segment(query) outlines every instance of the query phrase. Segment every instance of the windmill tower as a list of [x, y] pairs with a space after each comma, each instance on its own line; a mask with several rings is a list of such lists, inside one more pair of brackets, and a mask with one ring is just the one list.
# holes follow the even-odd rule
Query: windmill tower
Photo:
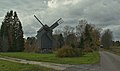
[[40, 48], [42, 50], [50, 50], [56, 47], [57, 47], [57, 42], [53, 37], [52, 33], [54, 28], [56, 28], [59, 24], [63, 23], [63, 21], [61, 17], [59, 20], [58, 20], [53, 24], [49, 27], [48, 25], [43, 25], [41, 21], [34, 15], [34, 16], [39, 22], [42, 26], [37, 32], [36, 38], [37, 36], [37, 42], [38, 48]]

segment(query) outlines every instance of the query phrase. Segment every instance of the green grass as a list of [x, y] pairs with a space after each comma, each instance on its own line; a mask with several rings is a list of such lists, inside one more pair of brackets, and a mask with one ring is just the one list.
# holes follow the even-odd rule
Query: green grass
[[98, 52], [88, 53], [81, 57], [77, 57], [67, 58], [69, 57], [64, 58], [60, 58], [55, 56], [55, 54], [44, 54], [30, 53], [18, 52], [14, 52], [16, 53], [0, 53], [0, 56], [4, 57], [5, 56], [13, 57], [18, 58], [29, 60], [37, 61], [48, 62], [56, 63], [65, 64], [91, 64], [99, 62], [100, 57]]
[[35, 65], [23, 64], [12, 62], [0, 60], [0, 71], [56, 71], [51, 69], [50, 69], [42, 67]]

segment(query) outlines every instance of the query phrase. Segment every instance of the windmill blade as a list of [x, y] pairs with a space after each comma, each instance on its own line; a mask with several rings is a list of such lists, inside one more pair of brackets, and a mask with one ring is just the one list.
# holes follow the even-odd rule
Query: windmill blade
[[64, 22], [62, 18], [61, 18], [57, 21], [55, 21], [59, 24], [60, 24]]
[[34, 15], [34, 16], [39, 22], [42, 26], [44, 26], [40, 20]]
[[50, 29], [54, 29], [56, 27], [60, 24], [64, 22], [61, 17], [60, 19], [56, 21], [53, 25], [50, 26]]

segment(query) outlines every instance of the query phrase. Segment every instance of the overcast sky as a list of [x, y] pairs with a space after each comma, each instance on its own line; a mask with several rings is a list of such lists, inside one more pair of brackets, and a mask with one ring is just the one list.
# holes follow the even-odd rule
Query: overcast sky
[[110, 30], [114, 32], [113, 33], [115, 40], [120, 40], [120, 5], [120, 0], [0, 0], [0, 25], [3, 20], [3, 19], [6, 14], [6, 12], [12, 10], [17, 11], [19, 17], [22, 23], [24, 31], [25, 37], [30, 36], [35, 36], [37, 31], [41, 26], [38, 22], [33, 16], [34, 14], [39, 17], [39, 18], [44, 24], [48, 24], [49, 26], [53, 24], [57, 19], [62, 18], [63, 18], [64, 21], [65, 22], [57, 27], [60, 28], [66, 25], [70, 25], [74, 26], [78, 24], [79, 20], [84, 19], [85, 19], [90, 23], [95, 24], [97, 26], [102, 28], [103, 29], [112, 29]]

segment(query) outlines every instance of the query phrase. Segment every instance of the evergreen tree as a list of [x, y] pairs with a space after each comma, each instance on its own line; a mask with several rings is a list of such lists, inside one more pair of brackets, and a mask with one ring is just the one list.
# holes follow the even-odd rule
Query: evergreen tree
[[23, 32], [21, 23], [18, 17], [16, 12], [14, 12], [14, 27], [13, 25], [14, 29], [14, 38], [16, 45], [15, 43], [16, 49], [16, 51], [23, 51], [24, 49], [24, 43]]
[[10, 21], [10, 13], [8, 11], [7, 14], [5, 17], [4, 21], [2, 22], [1, 29], [1, 37], [2, 43], [1, 41], [2, 47], [2, 51], [8, 51], [10, 46], [10, 45], [9, 41], [10, 43], [9, 36], [8, 32], [9, 34]]
[[9, 12], [7, 12], [7, 16], [6, 14], [5, 18], [2, 23], [1, 30], [1, 34], [0, 34], [2, 42], [1, 44], [3, 44], [1, 46], [3, 51], [22, 51], [24, 47], [23, 30], [22, 32], [22, 29], [21, 22], [20, 22], [16, 12], [14, 12], [14, 15], [12, 10]]

